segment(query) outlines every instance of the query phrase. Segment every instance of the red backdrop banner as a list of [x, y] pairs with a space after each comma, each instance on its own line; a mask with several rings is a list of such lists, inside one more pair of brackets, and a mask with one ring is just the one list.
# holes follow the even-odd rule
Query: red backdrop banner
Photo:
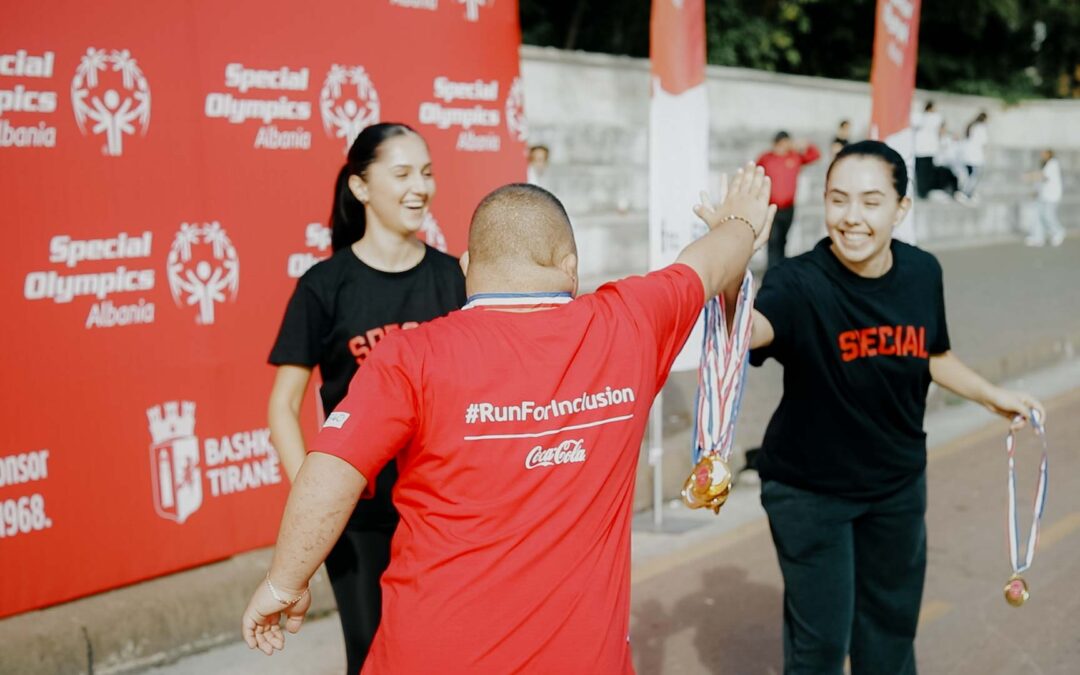
[[480, 198], [496, 185], [524, 179], [524, 109], [518, 68], [519, 27], [515, 0], [340, 0], [303, 8], [282, 0], [75, 3], [21, 0], [7, 6], [0, 30], [0, 190], [4, 228], [13, 238], [0, 279], [0, 305], [5, 316], [0, 438], [0, 617], [201, 564], [273, 542], [288, 486], [266, 429], [266, 402], [274, 372], [265, 362], [297, 275], [330, 252], [326, 224], [333, 184], [349, 143], [364, 126], [379, 121], [402, 121], [421, 131], [432, 151], [438, 191], [424, 237], [458, 255], [464, 248], [468, 219]]

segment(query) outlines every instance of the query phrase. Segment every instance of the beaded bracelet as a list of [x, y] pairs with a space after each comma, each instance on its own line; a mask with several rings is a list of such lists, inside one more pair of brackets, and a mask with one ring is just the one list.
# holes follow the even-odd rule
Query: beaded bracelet
[[739, 220], [745, 223], [750, 228], [755, 240], [758, 236], [758, 231], [753, 226], [750, 220], [740, 215], [734, 214], [730, 214], [724, 217], [718, 222], [721, 224], [734, 220]]
[[273, 585], [270, 579], [269, 572], [268, 572], [265, 579], [266, 584], [273, 598], [278, 602], [285, 606], [289, 606], [293, 605], [303, 598], [309, 589], [305, 589], [291, 601], [281, 597]]

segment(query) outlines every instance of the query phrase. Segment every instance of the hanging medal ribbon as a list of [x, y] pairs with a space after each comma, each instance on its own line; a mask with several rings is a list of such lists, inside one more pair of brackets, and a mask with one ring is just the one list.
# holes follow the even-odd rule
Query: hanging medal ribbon
[[1026, 582], [1021, 575], [1031, 566], [1038, 540], [1040, 525], [1046, 502], [1048, 468], [1047, 445], [1045, 430], [1041, 414], [1033, 409], [1030, 416], [1031, 424], [1042, 445], [1042, 454], [1039, 470], [1039, 476], [1034, 499], [1032, 521], [1024, 559], [1021, 564], [1019, 526], [1016, 499], [1016, 476], [1015, 463], [1016, 431], [1011, 429], [1006, 441], [1006, 446], [1008, 461], [1008, 518], [1007, 529], [1012, 575], [1004, 589], [1005, 600], [1012, 606], [1019, 607], [1029, 598], [1029, 590]]
[[737, 298], [732, 330], [728, 335], [724, 300], [721, 295], [708, 301], [704, 310], [704, 336], [695, 409], [692, 458], [695, 466], [682, 491], [683, 501], [691, 508], [711, 508], [717, 513], [729, 495], [733, 476], [730, 467], [730, 457], [733, 447], [736, 420], [739, 412], [746, 376], [753, 319], [753, 275], [747, 270]]

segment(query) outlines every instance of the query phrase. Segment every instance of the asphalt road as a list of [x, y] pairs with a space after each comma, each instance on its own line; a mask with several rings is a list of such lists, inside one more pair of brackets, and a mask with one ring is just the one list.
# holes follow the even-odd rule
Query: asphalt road
[[[929, 464], [928, 573], [916, 651], [920, 673], [977, 674], [1080, 673], [1080, 581], [1080, 399], [1080, 389], [1049, 402], [1048, 419], [1051, 458], [1050, 493], [1036, 560], [1027, 578], [1033, 596], [1022, 609], [1008, 606], [1001, 592], [1010, 571], [1005, 540], [1006, 470], [1002, 425], [995, 423], [934, 450]], [[720, 544], [702, 542], [709, 555], [673, 555], [636, 570], [632, 615], [632, 639], [638, 673], [741, 675], [781, 672], [782, 650], [780, 639], [782, 585], [767, 525], [759, 519], [741, 528]], [[1026, 432], [1018, 448], [1018, 505], [1029, 520], [1039, 450], [1033, 434]]]

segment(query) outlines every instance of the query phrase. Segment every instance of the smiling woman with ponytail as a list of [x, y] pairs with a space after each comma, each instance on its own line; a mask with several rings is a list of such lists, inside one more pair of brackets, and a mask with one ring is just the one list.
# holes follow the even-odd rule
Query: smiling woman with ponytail
[[[299, 281], [290, 301], [268, 362], [278, 367], [268, 407], [272, 441], [291, 481], [307, 454], [300, 421], [301, 404], [314, 368], [318, 366], [322, 382], [318, 395], [329, 425], [334, 423], [333, 411], [345, 395], [351, 379], [380, 340], [391, 331], [411, 328], [459, 308], [465, 301], [464, 278], [457, 260], [421, 242], [418, 237], [436, 189], [431, 158], [424, 138], [404, 124], [382, 123], [365, 128], [353, 143], [336, 182], [330, 221], [333, 256], [313, 266]], [[372, 498], [362, 499], [326, 563], [344, 632], [349, 674], [359, 672], [379, 622], [381, 606], [380, 578], [389, 561], [390, 541], [399, 519], [389, 496], [398, 471], [392, 461], [376, 478]]]

